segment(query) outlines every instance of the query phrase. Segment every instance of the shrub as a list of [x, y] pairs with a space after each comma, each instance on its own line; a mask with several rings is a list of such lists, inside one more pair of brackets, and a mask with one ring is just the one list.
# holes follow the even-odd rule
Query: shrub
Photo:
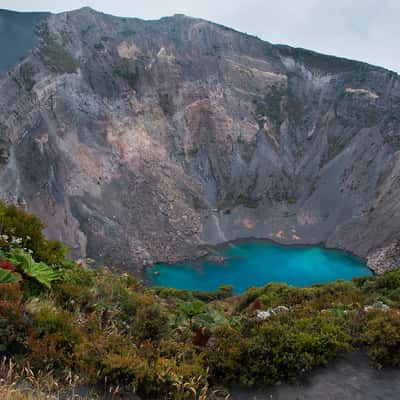
[[23, 352], [29, 323], [22, 304], [22, 292], [20, 286], [17, 284], [0, 284], [0, 354], [11, 354]]
[[374, 365], [379, 368], [386, 366], [400, 367], [400, 310], [390, 310], [385, 312], [381, 311], [372, 312], [367, 318], [366, 328], [363, 337], [364, 342], [368, 345], [368, 353]]
[[212, 343], [213, 344], [206, 349], [206, 362], [210, 369], [210, 374], [213, 382], [232, 384], [236, 384], [240, 383], [240, 377], [242, 373], [247, 367], [243, 364], [244, 354], [248, 345], [248, 340], [243, 337], [240, 332], [226, 325], [217, 328], [214, 332]]
[[114, 385], [129, 386], [131, 390], [146, 398], [168, 398], [185, 399], [193, 399], [193, 388], [198, 392], [207, 385], [207, 371], [202, 365], [202, 358], [190, 350], [187, 346], [169, 342], [164, 342], [162, 352], [149, 341], [144, 341], [141, 346], [136, 346], [126, 337], [114, 333], [105, 337], [97, 334], [85, 337], [83, 341], [76, 347], [76, 353], [81, 372], [86, 376], [90, 377], [92, 383], [113, 382]]
[[64, 271], [64, 277], [63, 281], [71, 284], [83, 287], [91, 287], [95, 284], [96, 273], [94, 270], [86, 269], [82, 268], [82, 267], [72, 263], [65, 263], [63, 260], [61, 263], [62, 268]]
[[328, 284], [311, 286], [306, 288], [298, 288], [290, 286], [286, 284], [276, 283], [269, 284], [263, 287], [257, 288], [250, 288], [241, 296], [236, 308], [237, 312], [242, 311], [258, 298], [265, 307], [275, 307], [280, 305], [291, 306], [307, 305], [314, 310], [318, 310], [331, 307], [334, 304], [344, 304], [349, 305], [362, 302], [362, 293], [353, 282], [341, 281], [337, 281]]
[[37, 28], [37, 34], [41, 37], [40, 56], [44, 64], [57, 73], [75, 73], [78, 67], [78, 64], [76, 60], [69, 52], [65, 47], [59, 44], [54, 36], [50, 31], [48, 25], [45, 23], [41, 23]]
[[69, 282], [61, 282], [55, 285], [55, 298], [58, 306], [71, 311], [80, 312], [84, 312], [89, 313], [95, 311], [95, 302], [93, 296], [93, 292], [90, 287], [79, 285]]
[[324, 365], [339, 353], [350, 349], [350, 336], [343, 327], [344, 323], [343, 318], [327, 314], [322, 316], [298, 318], [289, 315], [271, 318], [268, 322], [249, 325], [239, 331], [226, 326], [216, 329], [214, 337], [214, 343], [208, 352], [207, 360], [211, 369], [212, 376], [218, 380], [229, 384], [238, 383], [247, 386], [258, 384], [272, 384], [279, 380], [292, 380], [307, 371], [318, 365]]
[[22, 83], [23, 86], [26, 91], [31, 91], [36, 82], [35, 83], [34, 76], [34, 71], [33, 66], [29, 63], [25, 63], [20, 66], [19, 73]]
[[244, 384], [252, 384], [257, 383], [270, 384], [280, 380], [291, 380], [319, 365], [326, 365], [328, 361], [337, 356], [339, 352], [350, 350], [350, 337], [343, 328], [343, 319], [328, 315], [285, 320], [286, 316], [282, 318], [276, 318], [260, 326], [255, 335], [253, 334], [249, 342], [244, 365], [248, 365], [247, 377], [245, 376]]
[[128, 338], [112, 333], [106, 336], [101, 335], [101, 332], [92, 332], [82, 338], [81, 342], [75, 346], [75, 352], [77, 363], [81, 373], [85, 375], [90, 383], [104, 383], [105, 379], [116, 384], [129, 384], [135, 377], [137, 370], [142, 368], [143, 363], [138, 356], [136, 347]]
[[400, 305], [400, 269], [396, 270], [390, 271], [378, 276], [374, 276], [370, 278], [365, 280], [360, 280], [356, 282], [366, 296], [367, 303], [373, 303], [379, 301], [383, 301], [389, 303], [393, 303], [393, 305], [399, 307]]
[[79, 329], [75, 324], [72, 314], [62, 310], [58, 310], [51, 302], [43, 302], [31, 305], [34, 327], [31, 331], [27, 341], [30, 353], [29, 358], [35, 368], [44, 370], [52, 368], [63, 370], [74, 363], [74, 348], [80, 341], [81, 337], [81, 333]]
[[170, 288], [156, 287], [151, 289], [154, 293], [158, 294], [162, 298], [178, 299], [186, 301], [191, 300], [199, 300], [205, 302], [210, 302], [216, 300], [223, 300], [229, 297], [233, 296], [233, 286], [229, 285], [221, 285], [217, 290], [211, 291], [204, 291], [194, 290], [194, 291], [178, 289]]
[[121, 63], [123, 64], [119, 67], [114, 68], [114, 73], [127, 81], [128, 85], [133, 89], [137, 89], [137, 84], [139, 80], [140, 74], [138, 66], [135, 66], [135, 67], [134, 71], [131, 70], [131, 66], [130, 65], [126, 63]]
[[148, 296], [140, 296], [134, 320], [131, 327], [132, 333], [135, 336], [141, 341], [149, 339], [156, 341], [160, 340], [164, 336], [166, 335], [169, 329], [169, 319], [166, 312], [160, 304], [158, 304], [156, 299]]
[[5, 206], [4, 202], [0, 201], [0, 247], [6, 251], [15, 248], [25, 248], [33, 251], [35, 259], [39, 262], [44, 262], [51, 265], [60, 263], [65, 259], [66, 249], [59, 241], [51, 241], [46, 239], [43, 233], [44, 225], [38, 217], [13, 204]]

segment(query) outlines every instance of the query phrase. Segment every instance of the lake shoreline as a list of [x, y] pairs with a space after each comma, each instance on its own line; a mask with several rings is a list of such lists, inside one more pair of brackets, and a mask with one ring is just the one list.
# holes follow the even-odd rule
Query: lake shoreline
[[[293, 248], [300, 247], [298, 248], [319, 247], [325, 250], [342, 252], [367, 265], [368, 257], [363, 257], [354, 253], [348, 249], [337, 247], [328, 247], [324, 241], [312, 243], [282, 243], [270, 238], [260, 237], [248, 237], [239, 238], [215, 244], [203, 244], [198, 246], [197, 249], [198, 254], [191, 257], [183, 257], [172, 261], [167, 259], [159, 261], [151, 265], [143, 265], [141, 269], [143, 272], [150, 268], [160, 264], [169, 265], [190, 263], [194, 263], [211, 255], [215, 255], [215, 251], [220, 248], [246, 241], [260, 241], [273, 244], [279, 246]], [[374, 274], [379, 272], [368, 266], [368, 267]]]
[[[233, 284], [229, 273], [225, 282], [214, 268], [219, 265], [225, 265], [229, 268], [235, 268], [229, 272], [237, 275], [239, 266], [236, 260], [243, 257], [243, 266], [255, 280], [264, 278], [259, 269], [255, 264], [259, 262], [271, 262], [283, 267], [265, 271], [265, 284], [251, 283], [247, 287], [257, 287], [272, 282], [285, 282], [292, 286], [303, 287], [329, 282], [341, 279], [353, 279], [348, 269], [353, 267], [352, 262], [356, 268], [365, 268], [365, 276], [375, 273], [372, 269], [368, 267], [366, 259], [358, 256], [346, 250], [328, 247], [324, 243], [312, 244], [283, 244], [267, 238], [243, 238], [213, 245], [205, 245], [198, 248], [200, 256], [189, 257], [177, 262], [158, 263], [144, 269], [145, 283], [148, 286], [174, 287], [180, 289], [213, 291], [216, 287], [204, 288], [206, 278], [197, 284], [191, 273], [191, 269], [197, 270], [208, 269], [208, 281], [212, 282], [212, 275], [217, 278], [218, 285], [233, 285], [239, 292], [243, 291], [241, 285]], [[165, 273], [166, 270], [170, 276], [174, 274], [173, 282], [183, 279], [191, 282], [191, 287], [176, 286], [176, 283], [171, 285], [158, 283], [160, 274]], [[302, 250], [313, 248], [321, 250], [322, 254], [317, 254], [308, 262]], [[293, 283], [293, 262], [291, 257], [299, 262], [297, 276], [299, 283]], [[290, 257], [280, 251], [284, 249], [290, 249], [294, 254]], [[321, 265], [322, 269], [313, 270], [310, 274], [308, 269], [314, 265]], [[279, 273], [284, 275], [289, 268], [289, 277], [281, 277]], [[326, 261], [326, 256], [332, 254], [332, 261]], [[364, 276], [358, 272], [353, 276]], [[250, 250], [252, 255], [248, 257]], [[168, 279], [165, 275], [163, 279]], [[199, 276], [199, 280], [204, 278]]]

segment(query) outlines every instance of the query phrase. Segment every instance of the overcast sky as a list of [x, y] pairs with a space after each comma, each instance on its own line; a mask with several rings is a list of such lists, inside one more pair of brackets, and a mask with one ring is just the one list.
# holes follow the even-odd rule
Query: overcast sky
[[250, 33], [273, 43], [281, 43], [310, 49], [325, 53], [364, 61], [400, 72], [400, 53], [399, 49], [400, 27], [400, 0], [139, 0], [0, 0], [0, 8], [4, 8], [25, 11], [31, 10], [59, 12], [87, 6], [110, 14], [148, 19], [156, 19], [160, 17], [180, 13], [221, 23], [240, 31]]

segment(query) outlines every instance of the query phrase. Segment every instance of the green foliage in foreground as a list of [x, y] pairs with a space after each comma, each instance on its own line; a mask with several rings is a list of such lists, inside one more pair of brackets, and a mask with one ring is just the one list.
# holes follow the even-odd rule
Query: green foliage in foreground
[[6, 270], [0, 268], [0, 284], [10, 284], [19, 282], [19, 278], [16, 274]]
[[[270, 284], [263, 287], [250, 289], [241, 296], [233, 296], [231, 287], [223, 287], [214, 292], [193, 292], [143, 287], [133, 276], [114, 274], [107, 269], [87, 270], [65, 259], [61, 246], [55, 246], [54, 258], [49, 252], [48, 242], [35, 231], [38, 238], [33, 256], [26, 250], [32, 233], [26, 234], [18, 219], [33, 218], [20, 209], [13, 210], [16, 229], [12, 229], [7, 209], [3, 206], [3, 224], [9, 232], [17, 232], [24, 241], [3, 239], [0, 256], [6, 269], [12, 263], [23, 282], [0, 281], [0, 330], [0, 355], [7, 355], [22, 364], [28, 362], [33, 371], [52, 371], [61, 380], [72, 375], [80, 376], [80, 383], [89, 385], [106, 384], [132, 391], [145, 398], [207, 399], [215, 386], [237, 384], [246, 386], [270, 384], [283, 380], [291, 381], [317, 366], [324, 365], [340, 354], [359, 348], [367, 350], [374, 365], [380, 368], [389, 365], [400, 368], [400, 270], [383, 275], [297, 289], [284, 284]], [[281, 310], [262, 320], [258, 313], [272, 309]], [[52, 263], [44, 263], [43, 258], [57, 260]], [[2, 275], [14, 272], [3, 269]], [[31, 279], [39, 285], [33, 289]], [[36, 254], [43, 256], [36, 263]]]
[[15, 205], [7, 205], [0, 201], [0, 249], [7, 251], [13, 248], [17, 247], [31, 250], [36, 261], [45, 263], [50, 265], [62, 263], [65, 259], [66, 249], [59, 241], [55, 241], [47, 240], [43, 233], [44, 225], [40, 219], [34, 215]]
[[45, 286], [50, 289], [53, 281], [61, 280], [61, 274], [54, 269], [42, 262], [35, 262], [32, 255], [18, 248], [10, 250], [10, 260], [16, 267], [20, 267], [23, 273], [32, 278], [36, 280]]

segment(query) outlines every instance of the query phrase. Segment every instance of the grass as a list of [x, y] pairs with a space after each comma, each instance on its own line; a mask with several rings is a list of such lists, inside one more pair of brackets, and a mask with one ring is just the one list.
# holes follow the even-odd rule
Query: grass
[[[89, 390], [86, 395], [81, 395], [77, 394], [78, 377], [69, 375], [64, 382], [60, 382], [51, 370], [45, 373], [40, 371], [35, 373], [28, 364], [24, 366], [18, 365], [11, 358], [3, 357], [0, 361], [0, 399], [5, 400], [59, 400], [63, 399], [88, 400], [104, 399], [104, 393], [92, 391]], [[113, 395], [118, 396], [118, 388], [109, 387], [106, 391], [108, 396]]]

